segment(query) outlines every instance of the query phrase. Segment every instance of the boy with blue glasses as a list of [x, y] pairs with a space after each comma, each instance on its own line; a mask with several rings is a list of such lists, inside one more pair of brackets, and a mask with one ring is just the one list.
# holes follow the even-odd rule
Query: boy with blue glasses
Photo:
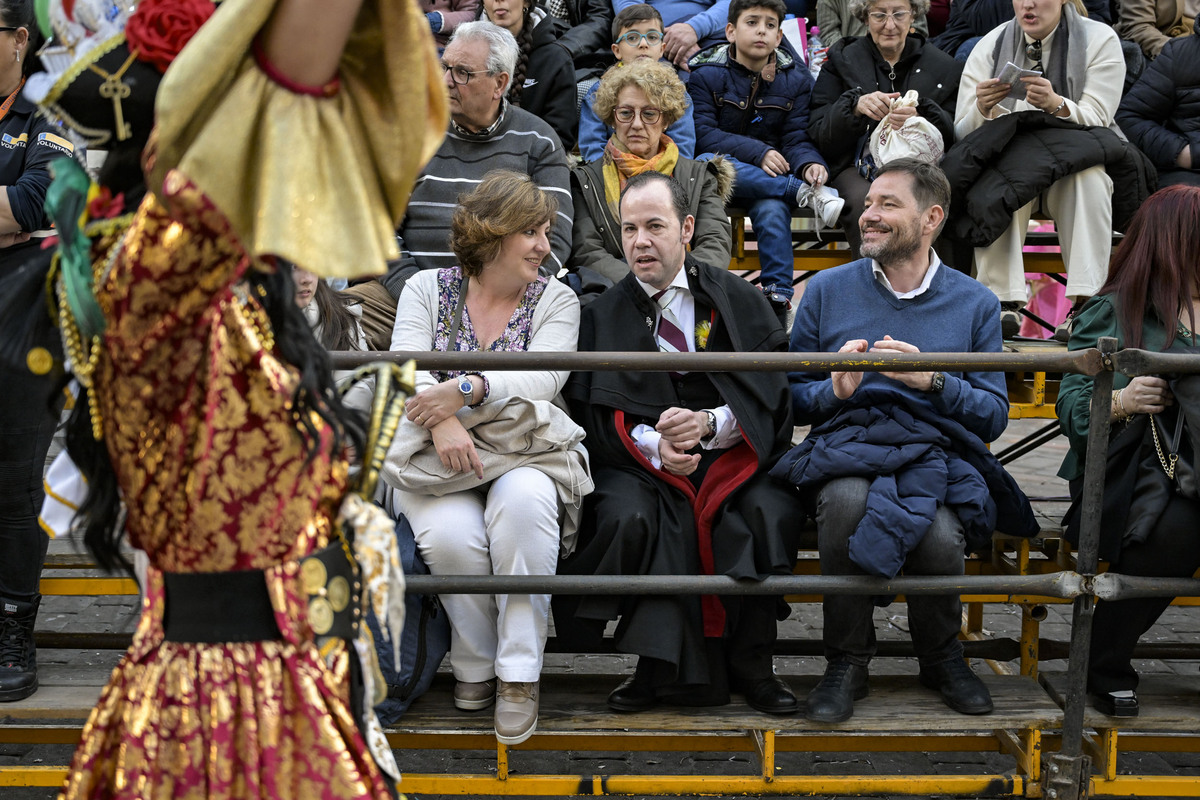
[[[612, 50], [618, 61], [614, 69], [642, 58], [662, 59], [664, 44], [663, 21], [659, 12], [649, 4], [640, 3], [622, 9], [614, 18]], [[581, 106], [578, 145], [583, 162], [589, 162], [601, 157], [606, 143], [614, 131], [603, 124], [592, 108], [598, 82], [588, 90]], [[695, 136], [690, 102], [683, 116], [664, 132], [678, 146], [680, 156], [692, 158], [695, 151]]]

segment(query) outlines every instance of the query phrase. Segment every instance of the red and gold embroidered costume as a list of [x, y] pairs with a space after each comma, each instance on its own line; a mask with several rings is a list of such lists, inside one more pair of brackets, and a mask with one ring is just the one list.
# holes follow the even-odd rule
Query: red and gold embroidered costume
[[[266, 254], [281, 254], [321, 274], [381, 271], [413, 179], [446, 128], [445, 101], [425, 19], [410, 2], [366, 2], [342, 61], [340, 94], [328, 99], [292, 94], [270, 81], [247, 54], [275, 3], [227, 0], [178, 58], [159, 91], [160, 138], [148, 193], [114, 258], [98, 257], [96, 294], [108, 325], [93, 380], [106, 442], [128, 514], [129, 539], [151, 558], [144, 610], [130, 650], [119, 664], [89, 719], [64, 788], [64, 798], [380, 798], [390, 796], [386, 781], [368, 752], [350, 709], [349, 646], [339, 639], [325, 659], [314, 646], [297, 560], [329, 543], [347, 480], [346, 454], [333, 451], [331, 430], [314, 415], [319, 438], [313, 459], [292, 411], [298, 371], [278, 358], [265, 313], [237, 283]], [[221, 572], [263, 569], [281, 640], [246, 643], [200, 644], [163, 641], [163, 572]], [[310, 230], [327, 221], [338, 226], [334, 238]]]

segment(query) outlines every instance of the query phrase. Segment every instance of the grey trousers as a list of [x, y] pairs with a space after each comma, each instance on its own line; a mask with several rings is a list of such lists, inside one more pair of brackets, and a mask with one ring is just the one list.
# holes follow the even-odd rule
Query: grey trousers
[[[817, 499], [817, 523], [821, 572], [825, 575], [867, 575], [849, 556], [849, 541], [865, 512], [870, 482], [863, 477], [837, 478], [822, 486]], [[825, 656], [831, 662], [844, 661], [866, 667], [876, 650], [876, 638], [873, 620], [874, 599], [870, 596], [832, 595], [824, 598], [823, 607]], [[962, 646], [957, 637], [961, 624], [961, 602], [959, 594], [946, 595], [914, 595], [907, 598], [911, 637], [920, 662], [923, 667], [962, 657]], [[964, 571], [965, 543], [961, 524], [956, 514], [948, 508], [940, 507], [933, 524], [916, 548], [908, 554], [902, 573], [909, 575], [962, 575]]]

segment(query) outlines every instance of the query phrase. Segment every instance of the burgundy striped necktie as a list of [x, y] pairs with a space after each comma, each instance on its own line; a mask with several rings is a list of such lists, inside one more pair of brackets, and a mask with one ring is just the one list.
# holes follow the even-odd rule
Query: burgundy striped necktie
[[653, 299], [659, 304], [661, 311], [657, 334], [660, 351], [687, 353], [689, 349], [686, 337], [679, 324], [678, 320], [668, 307], [676, 291], [676, 287], [669, 287], [654, 295]]

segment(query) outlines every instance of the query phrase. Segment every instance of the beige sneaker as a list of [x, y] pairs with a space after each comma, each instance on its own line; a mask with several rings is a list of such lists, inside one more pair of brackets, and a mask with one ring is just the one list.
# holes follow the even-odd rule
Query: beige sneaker
[[480, 682], [468, 682], [460, 681], [456, 684], [453, 695], [455, 707], [461, 710], [480, 710], [491, 706], [495, 700], [496, 695], [495, 680]]
[[516, 745], [525, 741], [536, 731], [539, 705], [539, 682], [508, 682], [499, 680], [495, 713], [495, 728], [497, 740], [505, 745]]

